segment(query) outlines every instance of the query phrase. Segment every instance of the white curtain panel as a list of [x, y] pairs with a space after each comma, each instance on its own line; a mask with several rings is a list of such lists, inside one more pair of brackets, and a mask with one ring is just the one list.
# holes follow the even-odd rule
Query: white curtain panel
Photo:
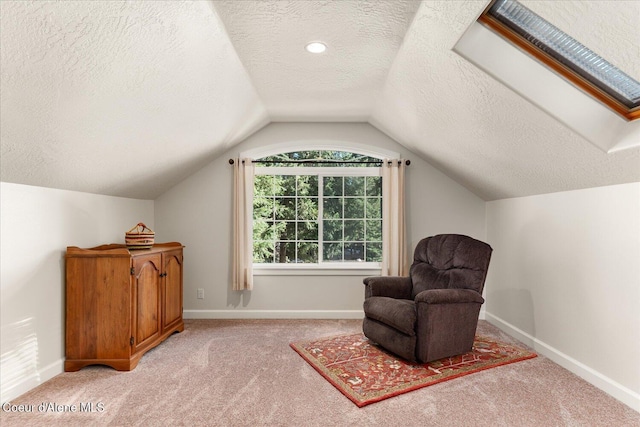
[[401, 160], [395, 159], [391, 160], [385, 159], [382, 166], [383, 204], [383, 258], [381, 275], [386, 276], [404, 276], [408, 275], [405, 235], [405, 192], [404, 185], [405, 165]]
[[233, 290], [240, 291], [253, 289], [253, 270], [252, 266], [253, 260], [253, 208], [254, 167], [251, 159], [235, 159], [234, 166], [234, 241], [233, 264]]

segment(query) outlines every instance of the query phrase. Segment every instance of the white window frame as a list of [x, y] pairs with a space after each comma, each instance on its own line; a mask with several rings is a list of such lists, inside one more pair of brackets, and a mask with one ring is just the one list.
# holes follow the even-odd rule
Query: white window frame
[[[357, 276], [380, 275], [382, 262], [327, 262], [322, 264], [302, 263], [271, 263], [267, 264], [257, 263], [252, 264], [254, 275], [276, 276], [287, 275], [300, 276], [311, 275], [334, 276]], [[399, 153], [348, 142], [328, 142], [324, 141], [314, 145], [308, 145], [308, 143], [303, 146], [289, 143], [282, 143], [256, 149], [241, 153], [239, 157], [256, 159], [279, 154], [300, 151], [339, 151], [355, 153], [383, 160], [399, 158]], [[309, 167], [304, 169], [303, 175], [313, 175], [315, 171], [326, 176], [381, 176], [381, 167]], [[300, 167], [269, 167], [256, 164], [255, 169], [255, 175], [301, 175]], [[318, 233], [322, 232], [322, 220], [318, 226]], [[385, 217], [383, 213], [382, 218], [384, 228]]]

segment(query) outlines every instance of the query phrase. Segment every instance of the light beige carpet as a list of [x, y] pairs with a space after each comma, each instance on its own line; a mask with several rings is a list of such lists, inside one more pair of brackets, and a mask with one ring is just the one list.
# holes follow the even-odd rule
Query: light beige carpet
[[[61, 374], [10, 403], [36, 406], [36, 413], [0, 413], [1, 426], [85, 426], [89, 425], [144, 426], [208, 425], [215, 426], [560, 426], [640, 426], [640, 414], [609, 396], [542, 356], [437, 384], [361, 408], [357, 407], [323, 378], [289, 346], [290, 342], [326, 336], [360, 332], [362, 322], [350, 320], [188, 320], [183, 333], [176, 334], [144, 356], [133, 372], [118, 372], [106, 367], [87, 367], [78, 372]], [[70, 406], [91, 403], [95, 409], [103, 408], [102, 412], [37, 412], [37, 406], [43, 402]], [[510, 343], [517, 342], [482, 320], [477, 332]]]

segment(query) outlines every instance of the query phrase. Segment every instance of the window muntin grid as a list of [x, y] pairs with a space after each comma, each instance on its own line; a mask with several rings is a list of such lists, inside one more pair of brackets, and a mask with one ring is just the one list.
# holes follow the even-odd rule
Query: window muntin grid
[[382, 181], [379, 168], [320, 168], [305, 169], [303, 174], [299, 168], [256, 168], [254, 206], [254, 264], [267, 264], [379, 263], [382, 259]]

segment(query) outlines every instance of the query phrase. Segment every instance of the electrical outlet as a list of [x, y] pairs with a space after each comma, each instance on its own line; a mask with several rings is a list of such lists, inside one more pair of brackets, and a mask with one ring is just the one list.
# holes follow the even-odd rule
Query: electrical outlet
[[202, 288], [198, 288], [197, 291], [197, 299], [204, 299], [204, 289]]

